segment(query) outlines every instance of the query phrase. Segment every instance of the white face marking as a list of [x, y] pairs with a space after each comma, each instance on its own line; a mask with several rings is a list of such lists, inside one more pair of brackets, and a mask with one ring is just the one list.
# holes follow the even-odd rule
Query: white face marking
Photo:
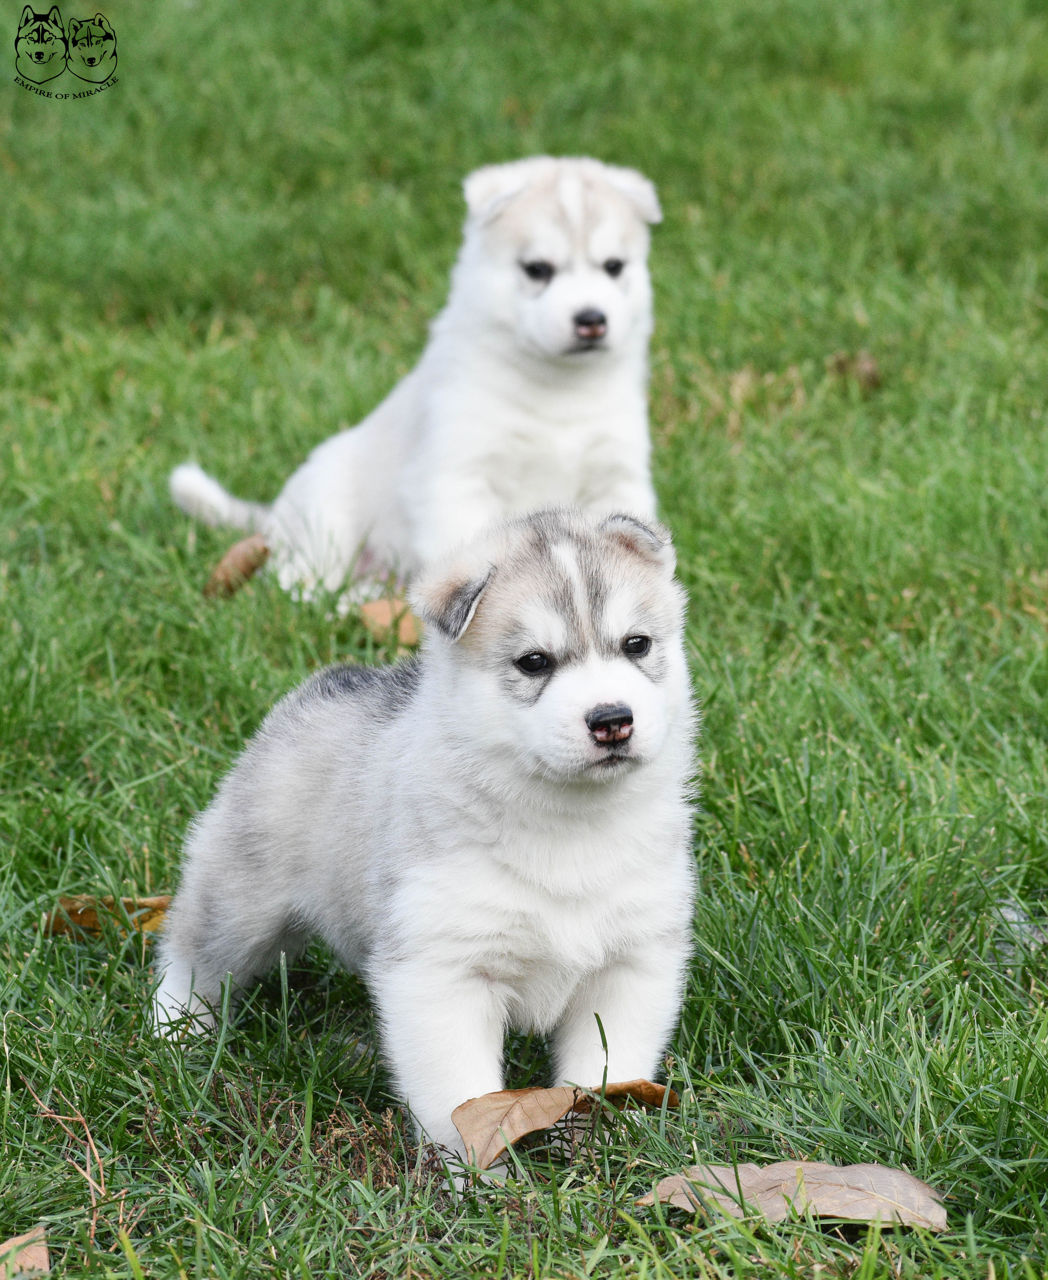
[[571, 259], [572, 250], [569, 238], [558, 226], [548, 226], [541, 229], [541, 234], [537, 234], [525, 244], [520, 255], [522, 262], [539, 261], [549, 262], [556, 268], [561, 267]]
[[569, 582], [580, 615], [584, 616], [589, 612], [585, 586], [579, 566], [575, 549], [567, 542], [557, 542], [550, 546], [551, 556]]
[[563, 173], [557, 183], [557, 194], [574, 236], [582, 235], [584, 212], [584, 194], [582, 182], [577, 174]]
[[640, 623], [640, 612], [637, 592], [624, 585], [613, 586], [604, 607], [603, 631], [609, 639], [618, 642], [644, 628]]
[[527, 648], [536, 649], [549, 654], [555, 654], [564, 650], [568, 641], [568, 633], [566, 624], [563, 618], [538, 601], [530, 601], [520, 612], [520, 628], [521, 644]]
[[603, 263], [610, 259], [628, 260], [633, 246], [627, 246], [621, 227], [611, 220], [604, 218], [594, 227], [589, 237], [588, 246], [590, 262], [603, 267]]

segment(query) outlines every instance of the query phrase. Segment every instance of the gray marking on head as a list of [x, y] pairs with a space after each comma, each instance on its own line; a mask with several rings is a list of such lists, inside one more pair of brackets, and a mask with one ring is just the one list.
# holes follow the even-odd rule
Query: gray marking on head
[[[653, 642], [648, 655], [630, 659], [653, 684], [665, 679], [669, 665], [666, 644], [672, 641], [679, 625], [680, 589], [672, 580], [674, 552], [666, 532], [626, 515], [609, 516], [597, 522], [572, 510], [549, 509], [507, 522], [499, 531], [498, 570], [478, 606], [476, 620], [463, 641], [473, 660], [496, 675], [507, 694], [525, 705], [535, 705], [560, 670], [583, 660], [592, 652], [607, 662], [624, 656], [622, 645], [630, 634], [648, 634]], [[556, 663], [552, 672], [528, 675], [515, 669], [515, 662], [532, 647], [549, 653]], [[557, 626], [542, 627], [543, 614], [557, 618]]]

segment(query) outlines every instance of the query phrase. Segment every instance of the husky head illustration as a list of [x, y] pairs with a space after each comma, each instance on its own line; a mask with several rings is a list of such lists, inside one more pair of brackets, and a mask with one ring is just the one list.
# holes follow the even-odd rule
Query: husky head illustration
[[35, 12], [30, 5], [26, 5], [20, 19], [15, 41], [17, 72], [25, 79], [37, 85], [51, 80], [64, 73], [67, 57], [67, 40], [59, 9], [56, 4], [45, 14]]
[[70, 19], [68, 25], [69, 49], [69, 70], [80, 79], [93, 83], [103, 83], [115, 73], [117, 62], [116, 35], [108, 20], [100, 13], [96, 13], [94, 19]]

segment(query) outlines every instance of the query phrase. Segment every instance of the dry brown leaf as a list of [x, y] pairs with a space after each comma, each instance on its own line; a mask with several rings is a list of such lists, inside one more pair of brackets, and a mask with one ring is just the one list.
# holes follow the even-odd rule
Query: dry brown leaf
[[23, 1277], [46, 1274], [51, 1269], [44, 1228], [39, 1226], [22, 1235], [13, 1237], [0, 1244], [0, 1280], [19, 1280]]
[[56, 908], [44, 918], [42, 929], [47, 935], [85, 933], [97, 934], [102, 930], [102, 916], [107, 916], [122, 927], [128, 918], [134, 930], [140, 932], [154, 932], [160, 927], [171, 900], [170, 894], [151, 897], [117, 899], [111, 896], [74, 895], [60, 898]]
[[878, 389], [882, 382], [882, 377], [878, 363], [874, 356], [867, 351], [861, 350], [856, 355], [854, 365], [854, 376], [860, 387], [865, 391], [870, 391]]
[[253, 534], [235, 543], [223, 556], [212, 572], [202, 592], [207, 597], [227, 597], [232, 595], [263, 566], [269, 555], [269, 549], [261, 535]]
[[879, 365], [875, 357], [868, 350], [861, 350], [855, 354], [839, 351], [828, 358], [826, 364], [830, 371], [842, 377], [853, 379], [863, 392], [871, 392], [878, 389], [882, 383], [882, 377]]
[[601, 1094], [606, 1101], [621, 1104], [631, 1100], [654, 1106], [660, 1105], [668, 1091], [669, 1105], [676, 1106], [680, 1102], [676, 1093], [662, 1085], [645, 1080], [608, 1083], [602, 1090], [599, 1085], [589, 1092], [570, 1086], [495, 1091], [464, 1102], [453, 1111], [452, 1118], [467, 1150], [473, 1152], [473, 1163], [482, 1170], [490, 1167], [508, 1147], [526, 1134], [551, 1127], [569, 1114], [588, 1114]]
[[371, 635], [381, 642], [387, 642], [395, 636], [397, 644], [404, 647], [418, 646], [421, 634], [421, 624], [403, 599], [384, 599], [365, 602], [360, 608], [361, 616], [365, 627]]
[[692, 1166], [682, 1173], [660, 1180], [654, 1191], [638, 1200], [638, 1205], [649, 1206], [658, 1201], [693, 1212], [714, 1204], [732, 1217], [741, 1218], [754, 1211], [773, 1223], [806, 1212], [835, 1220], [892, 1222], [939, 1231], [946, 1229], [946, 1213], [935, 1190], [905, 1171], [875, 1164], [836, 1166], [820, 1162], [784, 1161], [761, 1167], [751, 1162], [734, 1166]]

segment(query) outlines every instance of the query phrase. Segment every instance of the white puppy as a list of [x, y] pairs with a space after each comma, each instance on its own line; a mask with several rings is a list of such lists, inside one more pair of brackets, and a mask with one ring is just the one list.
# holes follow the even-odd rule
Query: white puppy
[[421, 658], [383, 669], [336, 667], [318, 673], [274, 708], [189, 834], [181, 883], [162, 934], [156, 1009], [159, 1026], [175, 1026], [187, 1011], [209, 1025], [227, 979], [239, 990], [316, 933], [367, 982], [376, 1004], [394, 1082], [424, 1137], [466, 1156], [450, 1115], [459, 1102], [503, 1087], [503, 1037], [509, 1026], [552, 1034], [557, 1080], [594, 1088], [602, 1081], [653, 1076], [678, 1014], [690, 945], [693, 870], [689, 795], [695, 723], [683, 646], [683, 592], [673, 578], [674, 556], [665, 534], [628, 517], [548, 511], [504, 525], [423, 577], [413, 596], [427, 627]]
[[193, 463], [174, 470], [170, 485], [177, 504], [197, 518], [264, 534], [282, 586], [308, 593], [318, 585], [337, 591], [353, 568], [360, 577], [413, 576], [419, 567], [499, 519], [548, 505], [567, 504], [600, 511], [628, 510], [645, 519], [654, 516], [647, 410], [647, 350], [652, 324], [648, 226], [662, 218], [654, 187], [641, 173], [587, 159], [533, 158], [476, 170], [464, 182], [468, 216], [448, 302], [435, 321], [420, 363], [364, 421], [319, 445], [269, 506], [236, 499]]

